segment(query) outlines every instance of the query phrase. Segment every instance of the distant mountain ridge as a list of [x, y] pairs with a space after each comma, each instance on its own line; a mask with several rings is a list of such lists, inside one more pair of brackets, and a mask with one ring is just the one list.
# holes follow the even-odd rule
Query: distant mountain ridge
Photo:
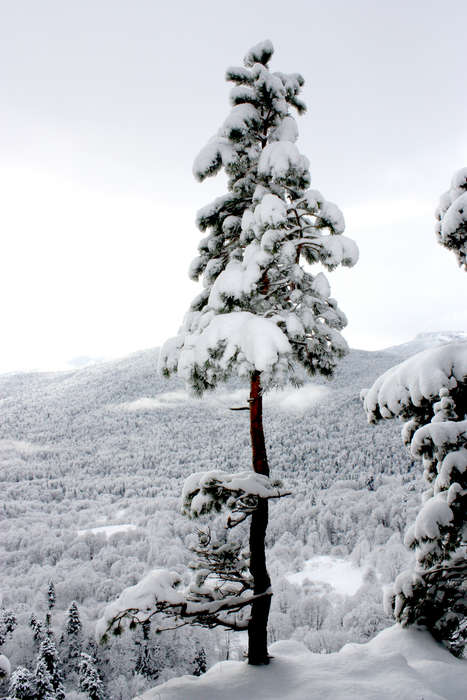
[[382, 351], [398, 354], [405, 358], [430, 348], [452, 342], [467, 341], [467, 331], [436, 331], [434, 332], [426, 332], [417, 334], [414, 339], [408, 342], [386, 348]]

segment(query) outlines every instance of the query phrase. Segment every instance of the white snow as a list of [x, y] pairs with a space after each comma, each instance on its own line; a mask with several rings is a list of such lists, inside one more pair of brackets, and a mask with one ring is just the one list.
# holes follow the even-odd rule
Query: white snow
[[379, 377], [365, 395], [364, 404], [369, 420], [373, 418], [379, 409], [384, 418], [399, 415], [410, 405], [419, 406], [424, 399], [430, 400], [437, 396], [442, 388], [450, 389], [456, 387], [458, 381], [463, 381], [467, 375], [467, 342], [459, 342], [427, 350], [416, 355], [389, 370]]
[[185, 481], [182, 491], [182, 499], [184, 512], [194, 517], [212, 510], [216, 505], [230, 497], [257, 496], [261, 498], [274, 498], [289, 493], [280, 488], [281, 483], [261, 474], [256, 473], [251, 470], [233, 473], [216, 470], [205, 472], [192, 473]]
[[185, 391], [173, 391], [159, 394], [155, 397], [142, 397], [129, 402], [125, 402], [112, 407], [116, 409], [131, 412], [142, 412], [160, 409], [175, 408], [182, 403], [188, 402], [192, 400]]
[[110, 621], [123, 611], [130, 610], [135, 610], [144, 618], [145, 614], [153, 609], [158, 601], [166, 602], [172, 605], [182, 604], [185, 599], [184, 595], [181, 591], [177, 590], [181, 582], [180, 576], [175, 572], [164, 569], [155, 569], [147, 574], [142, 580], [135, 585], [124, 589], [118, 598], [106, 606], [102, 615], [96, 624], [96, 639], [100, 640], [107, 631]]
[[260, 116], [256, 108], [252, 105], [244, 102], [233, 107], [230, 113], [224, 122], [220, 130], [222, 135], [228, 138], [235, 132], [245, 133], [246, 131], [260, 122]]
[[250, 66], [254, 65], [258, 61], [262, 60], [266, 56], [271, 57], [274, 51], [272, 42], [269, 40], [264, 40], [253, 46], [246, 54], [244, 58], [245, 65]]
[[298, 138], [298, 127], [296, 121], [292, 116], [288, 115], [283, 118], [275, 129], [271, 133], [269, 137], [270, 142], [275, 141], [288, 141], [292, 143], [296, 142]]
[[351, 267], [358, 262], [359, 253], [358, 248], [354, 241], [343, 235], [329, 235], [321, 238], [320, 241], [323, 251], [323, 262], [328, 266], [334, 267], [342, 264], [342, 265]]
[[326, 386], [310, 384], [297, 388], [288, 387], [281, 390], [275, 389], [265, 394], [264, 403], [266, 407], [270, 406], [286, 412], [300, 412], [305, 411], [310, 407], [323, 400], [329, 397], [331, 393], [331, 389]]
[[45, 445], [35, 444], [27, 441], [10, 439], [0, 439], [0, 452], [11, 452], [11, 451], [26, 455], [31, 455], [37, 453], [37, 452], [50, 451], [51, 448]]
[[455, 200], [450, 206], [444, 215], [443, 219], [440, 226], [440, 232], [442, 237], [448, 239], [463, 224], [467, 224], [467, 193], [464, 193]]
[[104, 525], [86, 529], [81, 529], [76, 532], [80, 538], [89, 534], [97, 535], [102, 534], [108, 539], [114, 535], [122, 532], [126, 532], [136, 530], [137, 526], [133, 524], [129, 523], [124, 524]]
[[347, 559], [341, 559], [326, 555], [320, 555], [306, 561], [303, 569], [298, 572], [287, 574], [286, 577], [289, 582], [296, 584], [302, 584], [307, 580], [313, 582], [328, 583], [338, 593], [342, 595], [354, 595], [361, 586], [364, 579], [365, 570], [355, 565]]
[[203, 366], [208, 362], [211, 352], [216, 350], [225, 343], [225, 348], [219, 361], [220, 366], [226, 369], [231, 361], [237, 353], [242, 353], [247, 361], [259, 371], [270, 371], [281, 355], [285, 355], [291, 352], [291, 348], [286, 336], [278, 327], [274, 321], [256, 316], [248, 312], [234, 312], [213, 317], [201, 334], [186, 337], [185, 345], [180, 354], [178, 365], [178, 373], [183, 378], [189, 379], [193, 365]]
[[254, 214], [257, 223], [264, 226], [275, 226], [279, 225], [287, 220], [287, 209], [284, 201], [274, 194], [265, 194], [255, 209]]
[[228, 165], [235, 158], [235, 152], [231, 144], [226, 137], [219, 136], [214, 136], [203, 148], [196, 157], [193, 166], [193, 173], [196, 179], [202, 180], [208, 175], [214, 175], [220, 169], [221, 165]]
[[367, 644], [347, 644], [339, 653], [325, 654], [313, 654], [300, 643], [292, 640], [278, 642], [270, 646], [270, 652], [274, 657], [268, 667], [254, 667], [240, 661], [225, 661], [217, 664], [200, 677], [184, 676], [169, 681], [143, 694], [140, 700], [355, 700], [460, 700], [466, 696], [467, 661], [454, 658], [445, 648], [435, 642], [427, 632], [393, 626], [383, 631]]
[[243, 262], [233, 261], [229, 262], [224, 271], [220, 273], [212, 286], [209, 298], [209, 304], [212, 309], [221, 310], [224, 306], [223, 297], [239, 300], [245, 295], [250, 294], [256, 287], [263, 273], [264, 268], [270, 260], [271, 256], [261, 248], [258, 242], [254, 241], [244, 249]]
[[300, 173], [304, 173], [308, 171], [309, 167], [309, 161], [305, 156], [301, 155], [297, 147], [292, 143], [288, 141], [276, 141], [268, 144], [263, 150], [258, 162], [258, 173], [261, 175], [270, 176], [274, 179], [282, 179], [292, 170], [296, 170]]

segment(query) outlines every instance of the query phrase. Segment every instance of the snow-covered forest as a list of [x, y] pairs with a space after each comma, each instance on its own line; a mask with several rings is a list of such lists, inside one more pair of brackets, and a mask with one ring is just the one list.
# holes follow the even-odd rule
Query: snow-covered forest
[[[457, 700], [465, 689], [467, 628], [466, 570], [467, 440], [467, 331], [423, 332], [409, 342], [378, 351], [350, 349], [342, 333], [349, 320], [332, 293], [328, 273], [358, 264], [359, 249], [346, 234], [343, 212], [311, 185], [310, 162], [298, 147], [298, 117], [306, 111], [301, 74], [272, 71], [273, 45], [268, 39], [250, 48], [241, 65], [227, 68], [230, 107], [226, 119], [194, 160], [193, 175], [201, 182], [222, 172], [226, 192], [200, 209], [195, 220], [202, 237], [188, 275], [200, 284], [176, 334], [160, 347], [67, 371], [0, 374], [0, 548], [3, 565], [0, 593], [0, 696], [6, 700], [184, 700], [188, 698], [337, 698]], [[436, 210], [433, 236], [467, 271], [467, 167], [456, 171]]]
[[[143, 639], [142, 631], [128, 632], [103, 646], [94, 645], [94, 626], [106, 603], [152, 568], [165, 567], [183, 571], [191, 556], [186, 544], [193, 540], [195, 525], [180, 514], [180, 493], [184, 478], [197, 469], [249, 469], [247, 420], [244, 413], [228, 410], [244, 401], [247, 391], [236, 381], [201, 401], [189, 398], [180, 379], [163, 380], [154, 373], [158, 351], [146, 351], [122, 360], [65, 373], [9, 375], [1, 376], [2, 414], [0, 442], [2, 466], [2, 607], [15, 615], [17, 624], [12, 634], [6, 634], [1, 652], [9, 658], [12, 669], [22, 665], [34, 673], [40, 648], [30, 618], [43, 621], [49, 613], [64, 685], [71, 698], [79, 693], [79, 677], [66, 632], [71, 604], [75, 601], [82, 627], [77, 638], [81, 649], [94, 657], [108, 698], [127, 698], [170, 677], [193, 672], [203, 649], [209, 666], [219, 660], [241, 658], [245, 642], [233, 633], [187, 628]], [[271, 640], [296, 639], [315, 652], [334, 652], [348, 642], [363, 642], [392, 623], [382, 607], [382, 588], [409, 565], [411, 556], [402, 543], [404, 531], [418, 511], [422, 477], [420, 466], [410, 459], [400, 440], [400, 426], [393, 421], [376, 428], [367, 424], [359, 396], [360, 388], [369, 386], [380, 374], [418, 350], [460, 337], [434, 334], [402, 347], [380, 352], [353, 351], [342, 362], [335, 378], [269, 394], [265, 403], [266, 439], [274, 474], [283, 478], [293, 493], [273, 505], [267, 541], [269, 564], [274, 583], [270, 626]], [[306, 577], [292, 577], [320, 554], [357, 566], [362, 584], [346, 593], [323, 580], [313, 581], [313, 564]], [[55, 606], [49, 611], [49, 584], [55, 585]]]

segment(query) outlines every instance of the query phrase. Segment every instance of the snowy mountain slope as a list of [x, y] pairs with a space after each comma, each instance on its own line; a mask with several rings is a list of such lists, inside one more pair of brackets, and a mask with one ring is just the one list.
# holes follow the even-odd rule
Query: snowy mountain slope
[[[216, 468], [231, 470], [249, 469], [250, 461], [248, 413], [227, 410], [244, 403], [246, 390], [236, 381], [200, 401], [189, 398], [179, 380], [164, 380], [156, 374], [157, 350], [148, 350], [120, 360], [62, 373], [0, 375], [0, 555], [5, 565], [2, 576], [3, 603], [18, 612], [23, 638], [30, 612], [45, 613], [44, 590], [52, 577], [58, 598], [55, 618], [58, 626], [72, 600], [77, 601], [88, 632], [105, 604], [127, 586], [136, 583], [148, 569], [167, 566], [182, 571], [189, 558], [186, 543], [197, 524], [179, 515], [179, 497], [183, 480], [190, 472]], [[387, 583], [407, 565], [408, 555], [401, 543], [401, 535], [418, 508], [421, 468], [415, 468], [401, 444], [400, 428], [396, 422], [376, 427], [367, 425], [359, 397], [360, 388], [370, 386], [378, 375], [401, 360], [396, 352], [368, 352], [355, 350], [341, 364], [334, 380], [315, 380], [301, 389], [270, 393], [265, 402], [264, 421], [272, 472], [293, 489], [293, 495], [273, 505], [268, 536], [270, 570], [275, 580], [271, 628], [272, 640], [294, 635], [314, 651], [333, 651], [349, 641], [364, 641], [389, 622], [381, 610], [381, 583]], [[312, 583], [298, 587], [286, 581], [286, 574], [303, 569], [304, 561], [323, 554], [350, 558], [377, 573], [348, 601]], [[124, 645], [107, 673], [133, 677], [132, 657]], [[31, 641], [13, 644], [8, 654], [12, 662], [31, 666]], [[181, 651], [178, 658], [167, 654], [160, 680], [183, 671], [187, 654]]]
[[414, 339], [410, 341], [397, 346], [393, 346], [386, 349], [386, 351], [399, 355], [405, 359], [424, 350], [448, 343], [467, 340], [467, 332], [463, 331], [446, 331], [442, 332], [427, 332], [418, 334]]
[[274, 657], [269, 667], [252, 667], [240, 661], [226, 661], [216, 664], [203, 677], [186, 676], [168, 681], [141, 695], [140, 700], [229, 700], [246, 700], [251, 697], [260, 700], [308, 700], [313, 697], [322, 700], [348, 700], [355, 698], [366, 700], [459, 700], [465, 696], [465, 680], [467, 676], [467, 661], [454, 658], [425, 632], [417, 630], [405, 630], [395, 626], [383, 631], [367, 644], [348, 644], [337, 653], [325, 655], [312, 653], [301, 644], [293, 641], [280, 641], [271, 646], [270, 652]]

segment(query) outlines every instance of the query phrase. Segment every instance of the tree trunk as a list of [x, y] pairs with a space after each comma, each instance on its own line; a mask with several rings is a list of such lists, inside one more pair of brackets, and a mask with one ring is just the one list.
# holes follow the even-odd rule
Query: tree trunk
[[[265, 539], [268, 521], [268, 499], [259, 499], [258, 506], [251, 517], [250, 532], [250, 571], [253, 577], [254, 593], [259, 594], [263, 593], [269, 589], [271, 582], [266, 568]], [[262, 401], [260, 377], [260, 373], [256, 370], [251, 377], [250, 408], [250, 426], [253, 468], [255, 472], [269, 476], [269, 472], [262, 421]], [[267, 595], [253, 602], [251, 612], [251, 617], [248, 627], [248, 662], [255, 665], [269, 664], [269, 657], [267, 647], [267, 625], [271, 600], [271, 596]]]

